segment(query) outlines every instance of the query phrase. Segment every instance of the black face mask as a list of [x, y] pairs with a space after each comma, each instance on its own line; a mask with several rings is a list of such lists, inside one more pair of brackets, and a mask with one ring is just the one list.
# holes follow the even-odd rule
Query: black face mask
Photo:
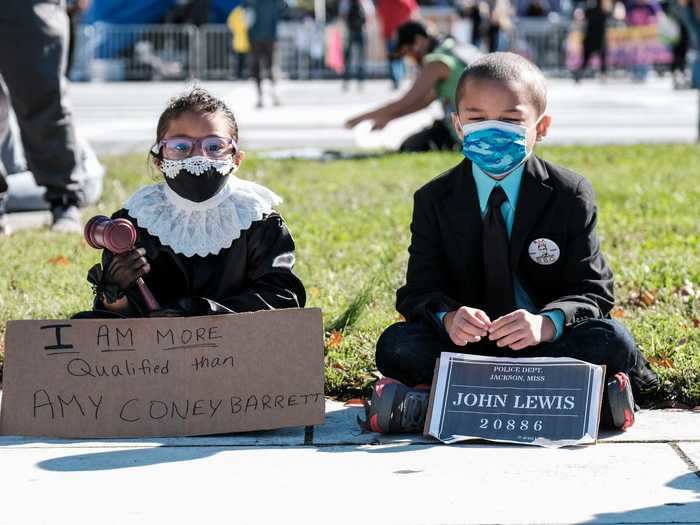
[[229, 175], [222, 176], [215, 168], [209, 168], [207, 171], [196, 176], [185, 169], [180, 170], [177, 176], [173, 178], [168, 177], [164, 177], [167, 184], [173, 191], [183, 198], [195, 202], [202, 202], [211, 198], [215, 195], [225, 186], [229, 179]]

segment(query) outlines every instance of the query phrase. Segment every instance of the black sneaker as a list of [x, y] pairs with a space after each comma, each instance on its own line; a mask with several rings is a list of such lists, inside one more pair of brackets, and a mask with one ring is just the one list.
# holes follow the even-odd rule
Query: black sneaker
[[611, 377], [606, 383], [601, 418], [601, 423], [604, 427], [622, 430], [624, 431], [633, 426], [635, 419], [634, 413], [635, 409], [635, 404], [629, 377], [625, 373], [621, 372]]
[[425, 385], [421, 385], [411, 388], [391, 378], [383, 378], [376, 382], [373, 388], [371, 399], [365, 403], [366, 420], [362, 421], [358, 416], [358, 422], [361, 428], [368, 431], [383, 433], [422, 433], [428, 406], [430, 387]]
[[79, 208], [75, 205], [64, 205], [60, 204], [51, 207], [52, 219], [52, 223], [51, 230], [55, 232], [68, 233], [82, 233], [82, 228], [80, 220], [81, 216]]

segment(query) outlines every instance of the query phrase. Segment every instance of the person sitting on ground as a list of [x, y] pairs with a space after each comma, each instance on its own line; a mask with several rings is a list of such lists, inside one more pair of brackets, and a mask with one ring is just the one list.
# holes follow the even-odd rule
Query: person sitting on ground
[[[305, 287], [292, 271], [295, 260], [295, 244], [282, 218], [272, 207], [282, 200], [266, 187], [234, 177], [245, 155], [238, 147], [238, 126], [234, 115], [224, 102], [199, 87], [172, 100], [158, 120], [156, 141], [151, 151], [152, 162], [163, 175], [163, 181], [138, 189], [112, 217], [127, 219], [137, 228], [137, 239], [134, 249], [117, 256], [104, 249], [102, 261], [89, 271], [88, 278], [96, 290], [94, 310], [88, 316], [205, 315], [270, 309], [303, 307], [305, 303]], [[150, 313], [136, 285], [138, 277], [143, 279], [162, 309]]]
[[[546, 111], [546, 88], [543, 73], [527, 60], [512, 53], [491, 53], [474, 62], [462, 73], [455, 93], [457, 112], [452, 115], [453, 126], [462, 139], [465, 159], [415, 192], [406, 282], [397, 292], [397, 308], [407, 321], [389, 326], [376, 343], [376, 365], [385, 378], [376, 383], [368, 423], [373, 431], [421, 431], [429, 392], [421, 386], [432, 382], [435, 361], [443, 351], [502, 357], [570, 357], [607, 367], [607, 376], [617, 378], [620, 386], [629, 389], [627, 374], [631, 374], [634, 394], [658, 384], [658, 379], [638, 349], [628, 329], [608, 316], [614, 303], [613, 276], [601, 252], [596, 230], [597, 212], [592, 186], [587, 179], [533, 155], [534, 144], [546, 137], [553, 119]], [[414, 406], [420, 400], [421, 415], [412, 426], [402, 424], [401, 406]], [[634, 405], [624, 407], [627, 427], [633, 422]], [[377, 402], [384, 395], [390, 402]]]
[[439, 99], [443, 107], [444, 119], [435, 121], [431, 126], [408, 137], [398, 149], [402, 152], [415, 152], [435, 150], [453, 150], [459, 146], [459, 140], [450, 123], [450, 116], [454, 109], [453, 103], [455, 87], [462, 71], [468, 62], [478, 56], [479, 52], [472, 46], [461, 46], [450, 36], [441, 42], [430, 34], [422, 23], [410, 21], [400, 26], [398, 30], [397, 52], [400, 56], [412, 58], [420, 67], [420, 71], [413, 85], [400, 99], [374, 110], [349, 119], [344, 125], [351, 129], [361, 122], [367, 120], [373, 121], [372, 130], [381, 130], [391, 121], [424, 109], [434, 101]]

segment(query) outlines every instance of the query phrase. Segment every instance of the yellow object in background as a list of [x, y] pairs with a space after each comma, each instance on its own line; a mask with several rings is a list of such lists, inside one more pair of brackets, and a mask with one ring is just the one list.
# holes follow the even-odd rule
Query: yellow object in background
[[227, 25], [233, 35], [232, 44], [233, 50], [237, 53], [244, 54], [250, 52], [250, 42], [248, 36], [245, 11], [242, 7], [239, 6], [232, 10], [227, 19]]

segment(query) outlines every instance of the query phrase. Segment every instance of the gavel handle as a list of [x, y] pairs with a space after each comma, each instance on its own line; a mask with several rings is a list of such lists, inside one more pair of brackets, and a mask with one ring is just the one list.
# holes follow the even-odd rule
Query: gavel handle
[[136, 280], [136, 283], [147, 307], [150, 312], [162, 309], [161, 308], [160, 305], [155, 298], [141, 277]]

